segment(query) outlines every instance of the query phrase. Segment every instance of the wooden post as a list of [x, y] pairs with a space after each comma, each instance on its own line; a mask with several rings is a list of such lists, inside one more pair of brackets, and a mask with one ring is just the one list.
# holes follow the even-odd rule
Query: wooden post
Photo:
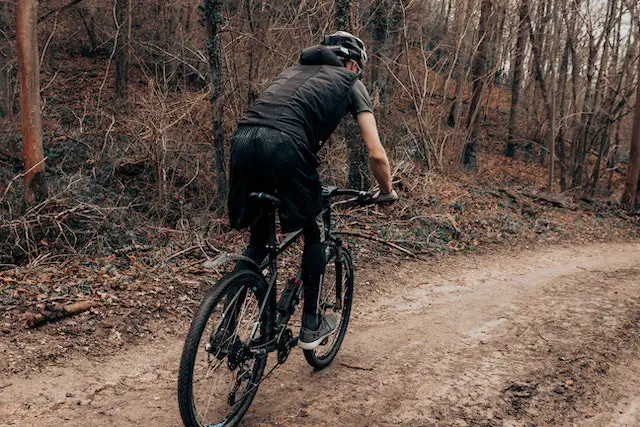
[[37, 41], [37, 22], [38, 0], [18, 0], [16, 19], [20, 92], [21, 129], [22, 135], [24, 167], [24, 198], [27, 204], [32, 204], [45, 200], [47, 193], [44, 172], [44, 164], [40, 102], [39, 64]]

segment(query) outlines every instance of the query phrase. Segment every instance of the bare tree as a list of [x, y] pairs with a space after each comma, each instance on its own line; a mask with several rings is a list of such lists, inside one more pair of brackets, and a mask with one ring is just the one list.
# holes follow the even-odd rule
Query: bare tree
[[335, 0], [334, 21], [335, 28], [339, 30], [351, 31], [352, 26], [351, 19], [351, 14], [352, 0]]
[[115, 84], [117, 97], [123, 99], [127, 99], [130, 58], [131, 12], [131, 0], [116, 0], [116, 38], [115, 42], [117, 46], [115, 57], [116, 83]]
[[203, 5], [208, 41], [209, 74], [211, 87], [211, 101], [213, 117], [213, 123], [212, 127], [216, 164], [217, 192], [217, 199], [222, 209], [227, 197], [228, 187], [226, 175], [225, 164], [224, 132], [222, 124], [224, 109], [223, 61], [222, 52], [222, 39], [220, 33], [222, 22], [221, 14], [223, 5], [222, 0], [205, 0]]
[[[527, 15], [527, 24], [529, 31], [529, 35], [532, 51], [532, 58], [534, 65], [535, 75], [535, 79], [538, 84], [545, 109], [549, 128], [547, 134], [548, 147], [551, 147], [551, 141], [553, 141], [552, 131], [555, 127], [555, 116], [554, 109], [550, 98], [554, 95], [549, 93], [543, 69], [543, 61], [541, 44], [542, 42], [541, 37], [536, 36], [539, 32], [534, 31], [529, 15]], [[543, 151], [542, 149], [540, 158], [541, 162], [544, 160]]]
[[0, 5], [0, 117], [7, 115], [12, 117], [13, 111], [13, 90], [11, 80], [11, 49], [4, 35], [8, 32], [10, 25], [11, 19], [10, 15], [9, 2], [2, 2]]
[[[248, 85], [247, 98], [250, 106], [257, 100], [259, 94], [255, 84], [255, 78], [259, 71], [261, 55], [260, 54], [261, 47], [256, 43], [251, 43], [249, 50], [249, 63], [247, 73], [247, 81]], [[252, 0], [244, 0], [244, 7], [251, 35], [263, 41], [266, 37], [266, 27], [268, 23], [260, 9]]]
[[[568, 35], [565, 40], [558, 76], [559, 80], [558, 87], [560, 99], [560, 103], [558, 108], [561, 118], [564, 118], [567, 93], [568, 69], [569, 62], [570, 44]], [[562, 123], [558, 127], [555, 144], [558, 148], [558, 152], [560, 171], [560, 186], [562, 191], [566, 190], [566, 166], [565, 133], [566, 124]], [[570, 31], [574, 21], [574, 17], [572, 14], [569, 19], [568, 28], [568, 32]]]
[[24, 173], [24, 198], [27, 204], [32, 204], [40, 202], [47, 198], [47, 190], [45, 176], [40, 105], [39, 61], [37, 39], [37, 22], [38, 2], [34, 0], [18, 0], [17, 4], [16, 23], [19, 67], [21, 124], [23, 151]]
[[513, 78], [511, 86], [511, 104], [508, 129], [508, 138], [505, 153], [508, 157], [515, 157], [515, 150], [517, 146], [516, 141], [516, 124], [518, 117], [518, 113], [520, 106], [519, 97], [520, 99], [520, 91], [523, 69], [524, 58], [527, 36], [526, 18], [529, 12], [528, 5], [529, 0], [520, 0], [518, 16], [518, 34], [516, 42], [513, 61], [514, 65]]
[[385, 90], [384, 84], [385, 80], [383, 76], [383, 67], [381, 60], [386, 39], [388, 32], [388, 28], [386, 15], [390, 5], [387, 0], [376, 0], [371, 3], [372, 10], [371, 13], [372, 17], [371, 28], [371, 36], [373, 40], [373, 45], [371, 55], [371, 71], [369, 80], [371, 89], [371, 93], [373, 97], [383, 98]]
[[[636, 102], [633, 122], [629, 161], [625, 186], [625, 191], [623, 195], [623, 202], [628, 206], [630, 210], [635, 211], [639, 201], [638, 188], [638, 182], [640, 178], [640, 58], [637, 59], [638, 67], [636, 78]], [[640, 35], [640, 25], [638, 31]]]
[[454, 21], [454, 38], [456, 41], [456, 48], [452, 60], [453, 74], [452, 76], [456, 83], [455, 95], [450, 108], [447, 122], [449, 127], [454, 128], [458, 122], [458, 118], [462, 102], [465, 73], [464, 71], [467, 66], [468, 58], [467, 49], [465, 41], [469, 19], [473, 5], [471, 0], [465, 0], [456, 10], [456, 15]]
[[[347, 121], [343, 126], [345, 138], [349, 153], [349, 186], [353, 188], [362, 189], [368, 188], [370, 184], [366, 150], [363, 143], [356, 130], [356, 125], [351, 121]], [[336, 0], [334, 14], [334, 24], [336, 30], [353, 31], [351, 27], [351, 0]]]
[[90, 46], [90, 52], [95, 54], [98, 44], [98, 39], [96, 31], [96, 8], [93, 4], [86, 7], [77, 6], [75, 9], [82, 21], [84, 27], [86, 31]]
[[484, 88], [486, 81], [486, 68], [488, 39], [488, 32], [489, 20], [493, 12], [493, 0], [482, 0], [478, 34], [479, 39], [477, 51], [472, 65], [473, 85], [472, 96], [466, 122], [469, 134], [466, 142], [462, 159], [463, 166], [470, 168], [477, 168], [476, 150], [478, 133], [477, 119], [479, 112], [480, 101], [483, 94]]

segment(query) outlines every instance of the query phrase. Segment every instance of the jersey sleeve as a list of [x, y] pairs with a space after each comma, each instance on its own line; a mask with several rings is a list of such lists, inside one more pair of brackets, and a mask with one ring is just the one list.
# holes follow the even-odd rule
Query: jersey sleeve
[[354, 118], [357, 118], [357, 115], [362, 112], [369, 112], [373, 113], [373, 109], [371, 99], [365, 86], [361, 80], [357, 80], [351, 87], [349, 95], [349, 110]]

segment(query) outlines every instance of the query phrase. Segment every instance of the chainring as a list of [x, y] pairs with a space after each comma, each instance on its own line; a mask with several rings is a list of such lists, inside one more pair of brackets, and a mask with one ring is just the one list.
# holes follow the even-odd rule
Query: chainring
[[282, 333], [278, 342], [278, 348], [277, 359], [279, 364], [284, 363], [287, 359], [290, 353], [291, 349], [290, 343], [292, 342], [293, 338], [293, 334], [291, 329], [287, 328]]

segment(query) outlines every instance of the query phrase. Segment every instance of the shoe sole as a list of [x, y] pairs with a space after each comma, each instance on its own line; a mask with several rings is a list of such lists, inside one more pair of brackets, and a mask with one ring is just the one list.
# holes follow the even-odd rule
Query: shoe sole
[[298, 342], [298, 347], [299, 347], [305, 350], [312, 350], [316, 348], [320, 345], [322, 341], [332, 335], [337, 331], [335, 330], [334, 330], [329, 333], [323, 336], [312, 342], [304, 342], [299, 339]]

